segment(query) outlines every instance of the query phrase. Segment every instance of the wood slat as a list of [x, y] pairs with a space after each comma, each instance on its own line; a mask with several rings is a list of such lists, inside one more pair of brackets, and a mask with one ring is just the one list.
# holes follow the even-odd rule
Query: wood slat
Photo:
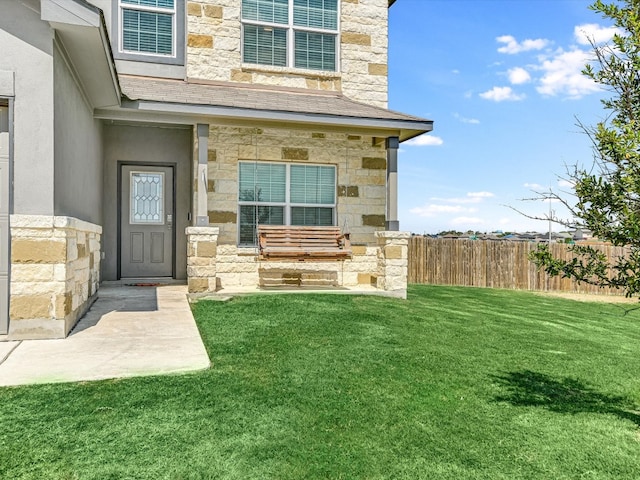
[[[481, 240], [435, 239], [415, 236], [409, 242], [408, 282], [413, 283], [472, 286], [528, 290], [563, 291], [581, 293], [623, 295], [621, 291], [613, 289], [602, 289], [596, 286], [578, 283], [566, 278], [550, 277], [531, 262], [528, 255], [537, 248], [537, 243]], [[605, 244], [592, 244], [610, 259], [628, 255], [628, 249]], [[557, 258], [570, 259], [569, 245], [554, 243], [549, 246], [552, 253]]]
[[267, 260], [288, 259], [308, 260], [317, 259], [341, 259], [350, 258], [352, 253], [348, 234], [343, 235], [338, 227], [314, 227], [258, 225], [258, 231], [260, 258]]

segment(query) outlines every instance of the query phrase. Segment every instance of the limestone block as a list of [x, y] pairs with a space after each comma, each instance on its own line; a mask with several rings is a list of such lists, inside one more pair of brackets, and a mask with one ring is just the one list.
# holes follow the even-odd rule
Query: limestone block
[[213, 224], [222, 223], [235, 223], [237, 220], [237, 213], [232, 211], [211, 211], [207, 213], [209, 217], [209, 222]]
[[187, 5], [187, 14], [191, 16], [196, 16], [200, 17], [202, 14], [202, 7], [199, 3], [193, 2], [188, 2]]
[[11, 245], [11, 257], [12, 263], [65, 263], [67, 259], [67, 245], [62, 241], [57, 240], [13, 238]]
[[219, 244], [218, 247], [218, 252], [219, 258], [220, 258], [226, 255], [235, 255], [237, 252], [237, 248], [235, 245], [223, 244]]
[[187, 266], [187, 275], [189, 278], [194, 277], [216, 277], [216, 266]]
[[11, 278], [13, 282], [49, 282], [54, 280], [54, 269], [60, 265], [54, 264], [14, 264], [11, 268]]
[[341, 38], [341, 44], [347, 44], [363, 46], [371, 46], [371, 36], [366, 34], [358, 33], [343, 31]]
[[223, 8], [222, 6], [212, 5], [204, 5], [203, 11], [205, 16], [211, 18], [222, 19], [223, 17]]
[[192, 256], [187, 256], [187, 265], [190, 266], [210, 266], [215, 264], [215, 259], [198, 257]]
[[213, 37], [210, 35], [196, 34], [190, 33], [188, 35], [188, 39], [187, 43], [188, 47], [202, 48], [206, 48], [210, 49], [213, 48]]
[[63, 295], [56, 295], [55, 300], [55, 318], [63, 318], [72, 313], [72, 296], [70, 293], [66, 293]]
[[305, 148], [294, 148], [282, 147], [282, 160], [309, 160], [309, 150]]
[[188, 277], [188, 289], [189, 293], [202, 293], [210, 291], [209, 286], [209, 280], [206, 278], [198, 278]]
[[407, 259], [407, 248], [399, 245], [392, 245], [390, 246], [386, 246], [384, 250], [384, 254], [386, 258], [390, 260], [393, 259]]
[[362, 169], [371, 169], [386, 170], [386, 157], [362, 157]]
[[43, 319], [52, 317], [52, 296], [49, 294], [38, 294], [34, 295], [11, 295], [9, 310], [10, 319], [34, 319], [38, 318]]
[[201, 241], [197, 243], [196, 251], [198, 257], [215, 258], [217, 253], [217, 242], [213, 241]]

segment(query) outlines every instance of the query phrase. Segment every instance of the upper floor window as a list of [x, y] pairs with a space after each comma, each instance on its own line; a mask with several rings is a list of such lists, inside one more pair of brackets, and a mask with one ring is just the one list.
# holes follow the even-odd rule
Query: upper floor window
[[117, 10], [114, 16], [115, 35], [114, 42], [116, 46], [115, 55], [118, 59], [158, 63], [179, 64], [184, 64], [185, 30], [184, 26], [185, 0], [118, 0], [113, 2]]
[[338, 0], [242, 0], [243, 42], [243, 62], [246, 63], [307, 69], [333, 71], [337, 71], [338, 43]]
[[175, 0], [120, 0], [121, 32], [121, 49], [125, 52], [129, 52], [175, 56], [175, 34], [176, 12]]

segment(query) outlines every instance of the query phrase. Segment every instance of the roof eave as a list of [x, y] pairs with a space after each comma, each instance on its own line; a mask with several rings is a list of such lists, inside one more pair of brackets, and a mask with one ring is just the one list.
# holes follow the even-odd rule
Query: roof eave
[[76, 72], [83, 88], [93, 107], [97, 108], [120, 105], [121, 92], [102, 11], [96, 7], [83, 1], [77, 0], [41, 0], [41, 19], [50, 23], [51, 27], [55, 29]]
[[96, 111], [97, 118], [121, 120], [144, 115], [147, 120], [159, 123], [174, 121], [178, 119], [182, 122], [196, 123], [208, 118], [257, 122], [287, 123], [348, 128], [368, 129], [378, 131], [387, 131], [390, 136], [398, 135], [401, 142], [433, 130], [433, 122], [428, 120], [390, 119], [345, 116], [326, 114], [266, 110], [212, 105], [200, 105], [136, 100], [122, 102], [121, 108], [112, 110], [108, 109]]

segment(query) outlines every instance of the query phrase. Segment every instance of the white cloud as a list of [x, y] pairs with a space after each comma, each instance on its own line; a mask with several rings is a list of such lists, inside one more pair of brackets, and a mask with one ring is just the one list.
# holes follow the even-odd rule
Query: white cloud
[[540, 94], [550, 96], [565, 95], [570, 98], [577, 99], [589, 94], [599, 91], [601, 87], [580, 72], [591, 59], [591, 54], [586, 51], [575, 49], [570, 51], [558, 51], [552, 58], [543, 60], [539, 68], [544, 72], [539, 84], [536, 89]]
[[430, 217], [434, 216], [438, 214], [448, 213], [460, 213], [466, 211], [463, 207], [454, 205], [442, 205], [430, 204], [422, 207], [416, 207], [411, 209], [410, 212], [419, 216], [424, 217]]
[[480, 92], [480, 97], [484, 99], [493, 101], [497, 102], [506, 101], [518, 101], [523, 100], [526, 96], [523, 94], [517, 94], [513, 91], [511, 87], [499, 87], [495, 86], [491, 90], [481, 93]]
[[574, 28], [574, 36], [577, 42], [582, 45], [591, 45], [591, 40], [597, 44], [605, 43], [611, 40], [616, 33], [622, 36], [623, 32], [621, 29], [614, 27], [604, 27], [597, 24], [582, 24], [584, 25], [579, 25]]
[[456, 69], [452, 70], [452, 73], [457, 75], [458, 73], [459, 75], [460, 71], [461, 70]]
[[563, 179], [562, 179], [558, 181], [558, 186], [564, 188], [573, 188], [575, 185], [575, 183], [571, 181]]
[[476, 198], [490, 198], [495, 196], [493, 193], [485, 191], [481, 191], [479, 192], [471, 192], [467, 193], [468, 198], [469, 197]]
[[526, 188], [537, 191], [540, 191], [545, 189], [548, 188], [536, 183], [525, 183], [523, 186]]
[[440, 137], [432, 135], [425, 134], [414, 138], [405, 142], [404, 141], [404, 145], [417, 146], [438, 146], [443, 145], [443, 141]]
[[470, 214], [475, 213], [479, 210], [473, 206], [465, 206], [471, 204], [477, 204], [483, 202], [485, 198], [490, 198], [495, 195], [490, 192], [483, 191], [479, 192], [468, 192], [465, 197], [441, 198], [434, 197], [429, 200], [434, 203], [429, 203], [421, 207], [411, 208], [410, 213], [423, 217], [434, 217], [443, 214], [447, 215], [452, 214]]
[[508, 70], [507, 74], [510, 82], [515, 85], [523, 84], [528, 82], [531, 80], [531, 76], [528, 71], [521, 67], [517, 67], [512, 69]]
[[464, 117], [457, 113], [454, 113], [454, 117], [460, 121], [460, 122], [470, 124], [480, 124], [479, 120], [474, 118], [470, 118]]
[[481, 203], [484, 199], [496, 196], [490, 192], [468, 192], [465, 197], [455, 197], [445, 198], [433, 197], [429, 200], [437, 202], [442, 202], [456, 204], [472, 204]]
[[476, 217], [470, 217], [463, 216], [454, 218], [450, 221], [450, 225], [454, 226], [467, 225], [481, 225], [485, 223], [483, 219]]
[[516, 54], [522, 52], [534, 50], [541, 50], [549, 44], [549, 41], [545, 39], [527, 39], [519, 43], [512, 35], [505, 35], [496, 38], [497, 42], [504, 44], [504, 46], [498, 48], [498, 52], [508, 54]]

